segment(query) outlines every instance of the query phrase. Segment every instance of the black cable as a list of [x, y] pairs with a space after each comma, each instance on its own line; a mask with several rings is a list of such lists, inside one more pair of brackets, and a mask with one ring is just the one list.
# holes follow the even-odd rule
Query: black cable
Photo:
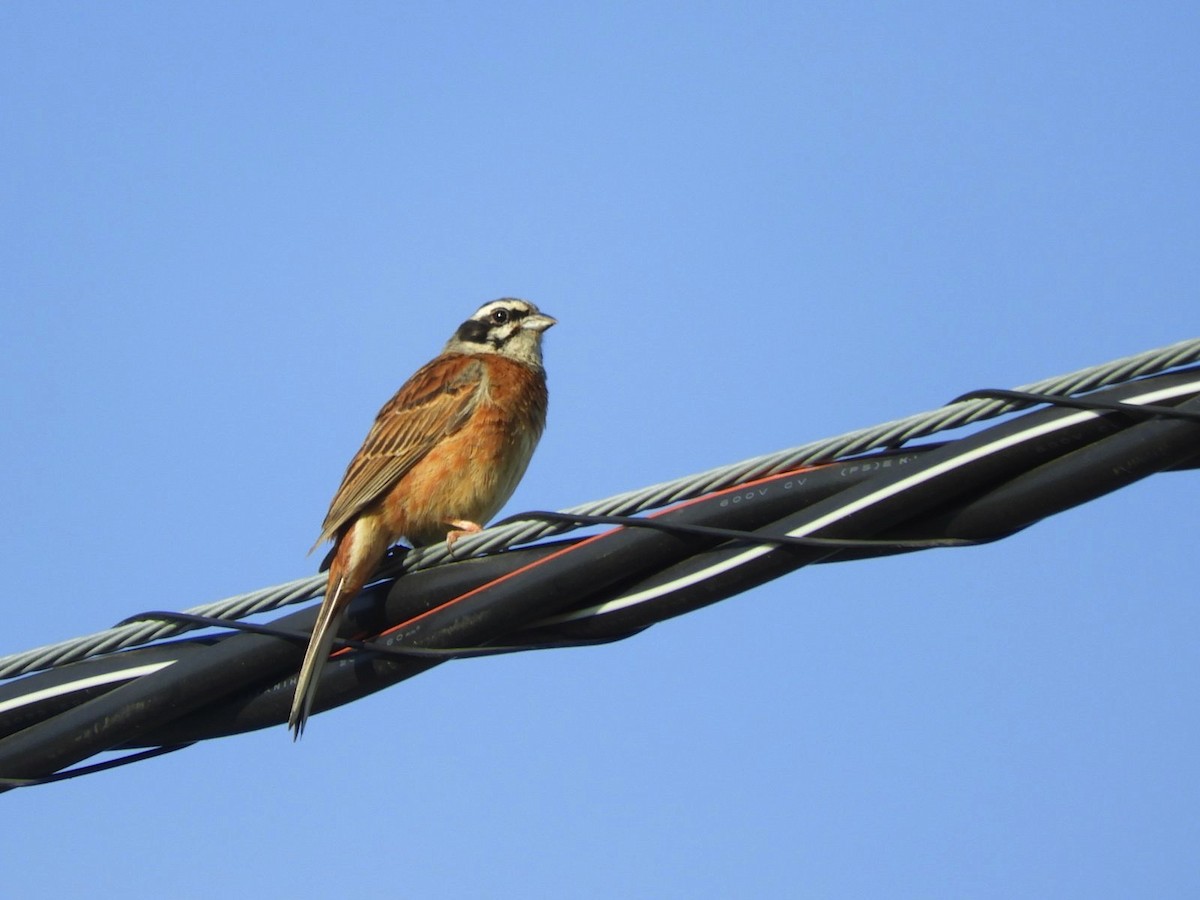
[[[872, 540], [810, 538], [684, 523], [658, 518], [612, 515], [586, 515], [534, 510], [521, 513], [495, 524], [499, 526], [508, 522], [538, 520], [578, 525], [614, 525], [655, 530], [667, 533], [698, 535], [753, 544], [851, 549], [889, 550], [898, 551], [969, 546], [984, 541], [959, 538]], [[411, 646], [387, 647], [376, 642], [337, 637], [333, 642], [334, 650], [351, 650], [401, 658], [412, 657], [438, 659], [475, 658], [544, 649], [561, 649], [574, 646], [592, 646], [618, 639], [583, 638], [514, 645], [477, 647], [437, 648]], [[168, 610], [152, 610], [129, 616], [116, 623], [116, 627], [151, 620], [171, 622], [277, 637], [307, 647], [311, 632], [285, 630], [277, 627]]]
[[192, 745], [192, 742], [153, 748], [129, 754], [120, 758], [86, 766], [82, 766], [53, 774], [35, 778], [8, 778], [0, 777], [0, 786], [6, 789], [35, 786], [62, 781], [119, 767], [187, 748]]
[[[376, 642], [338, 637], [333, 640], [334, 650], [350, 650], [398, 658], [427, 658], [443, 660], [493, 656], [547, 649], [564, 649], [572, 647], [593, 646], [609, 643], [619, 638], [585, 638], [557, 640], [549, 643], [492, 645], [484, 647], [433, 648], [412, 646], [384, 646]], [[305, 648], [311, 638], [311, 632], [289, 630], [271, 626], [174, 611], [156, 610], [137, 614], [120, 621], [117, 626], [138, 622], [155, 620], [181, 623], [280, 638]]]
[[615, 525], [656, 530], [668, 533], [689, 534], [726, 539], [751, 544], [839, 549], [912, 550], [968, 546], [979, 542], [966, 539], [945, 538], [881, 540], [805, 537], [683, 523], [656, 518], [614, 515], [587, 515], [545, 511], [527, 511], [496, 523], [501, 525], [516, 521], [539, 520], [584, 525]]
[[1034, 404], [1044, 404], [1093, 411], [1116, 411], [1142, 419], [1158, 417], [1200, 422], [1200, 413], [1182, 410], [1176, 407], [1147, 404], [1134, 404], [1115, 401], [1106, 401], [1091, 395], [1080, 397], [1068, 395], [1036, 393], [1006, 389], [985, 388], [971, 391], [956, 397], [950, 404], [975, 399], [1001, 399]]

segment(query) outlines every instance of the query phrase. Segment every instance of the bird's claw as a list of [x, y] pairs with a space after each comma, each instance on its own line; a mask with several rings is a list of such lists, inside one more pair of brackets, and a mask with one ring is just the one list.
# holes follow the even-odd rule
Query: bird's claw
[[448, 552], [452, 558], [455, 557], [454, 545], [461, 537], [480, 532], [483, 527], [477, 523], [464, 520], [446, 520], [445, 524], [452, 526], [452, 530], [447, 533], [446, 540]]

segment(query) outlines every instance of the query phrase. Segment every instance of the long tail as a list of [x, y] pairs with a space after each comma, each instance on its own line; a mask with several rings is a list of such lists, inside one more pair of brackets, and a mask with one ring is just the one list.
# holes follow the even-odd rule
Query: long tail
[[321, 672], [328, 657], [346, 608], [378, 566], [387, 547], [387, 537], [373, 520], [360, 519], [341, 535], [335, 548], [329, 571], [328, 586], [298, 677], [288, 722], [295, 741], [303, 732], [314, 702]]
[[294, 740], [298, 740], [303, 732], [314, 701], [320, 674], [328, 657], [349, 597], [344, 600], [346, 581], [342, 576], [328, 591], [321, 607], [298, 677], [288, 722]]

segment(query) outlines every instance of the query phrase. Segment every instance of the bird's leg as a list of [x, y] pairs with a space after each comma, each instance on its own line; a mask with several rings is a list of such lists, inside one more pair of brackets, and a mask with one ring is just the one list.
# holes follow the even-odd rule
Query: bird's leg
[[447, 546], [452, 556], [454, 552], [454, 545], [457, 540], [466, 535], [477, 533], [482, 530], [482, 526], [477, 523], [465, 520], [452, 520], [448, 519], [443, 521], [444, 524], [452, 526], [453, 530], [449, 531], [446, 537]]

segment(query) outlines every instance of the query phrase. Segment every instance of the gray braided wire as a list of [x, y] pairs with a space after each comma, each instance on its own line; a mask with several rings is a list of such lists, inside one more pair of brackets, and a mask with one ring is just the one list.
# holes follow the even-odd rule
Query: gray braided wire
[[[878, 449], [991, 418], [1028, 405], [998, 400], [970, 400], [701, 472], [569, 508], [566, 513], [594, 515], [628, 515], [674, 503], [790, 469]], [[149, 621], [118, 626], [90, 635], [0, 657], [0, 678], [9, 678], [120, 649], [136, 646], [192, 630], [195, 626]], [[1200, 339], [1192, 339], [1023, 386], [1017, 390], [1042, 393], [1076, 394], [1200, 361]], [[315, 575], [191, 608], [186, 612], [222, 619], [235, 620], [320, 596], [325, 589], [325, 576]], [[571, 526], [528, 520], [511, 522], [463, 538], [455, 545], [455, 558], [484, 554], [570, 530]], [[444, 543], [413, 550], [404, 557], [403, 570], [410, 571], [434, 567], [450, 557]]]

